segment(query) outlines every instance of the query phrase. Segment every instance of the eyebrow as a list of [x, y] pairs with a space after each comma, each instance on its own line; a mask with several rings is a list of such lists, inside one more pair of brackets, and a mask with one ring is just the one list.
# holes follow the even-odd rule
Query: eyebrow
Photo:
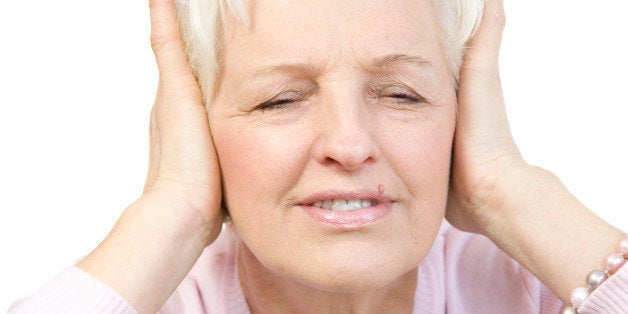
[[310, 64], [304, 63], [296, 63], [292, 64], [280, 64], [264, 66], [257, 70], [253, 75], [253, 77], [257, 77], [278, 72], [291, 73], [312, 73], [316, 72], [316, 68]]
[[[378, 69], [406, 63], [425, 68], [429, 68], [433, 66], [432, 61], [423, 57], [398, 53], [383, 56], [375, 59], [372, 64]], [[317, 67], [307, 63], [288, 63], [284, 64], [277, 64], [264, 66], [257, 70], [253, 75], [253, 77], [258, 77], [278, 72], [291, 73], [304, 73], [311, 74], [317, 72]]]
[[419, 56], [415, 56], [403, 54], [390, 54], [377, 59], [376, 59], [374, 63], [375, 67], [380, 68], [392, 66], [396, 64], [403, 63], [408, 63], [422, 67], [432, 67], [433, 65], [431, 60]]

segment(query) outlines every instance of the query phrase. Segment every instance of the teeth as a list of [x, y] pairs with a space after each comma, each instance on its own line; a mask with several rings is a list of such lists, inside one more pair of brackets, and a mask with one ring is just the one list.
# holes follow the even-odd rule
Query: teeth
[[325, 209], [332, 209], [332, 200], [325, 200], [323, 203], [322, 208]]
[[348, 201], [347, 204], [348, 210], [355, 210], [363, 208], [360, 200], [350, 200], [352, 201]]
[[318, 207], [323, 209], [339, 211], [343, 211], [344, 212], [358, 210], [364, 208], [370, 207], [374, 204], [369, 200], [335, 200], [330, 200], [318, 201], [312, 204], [314, 207]]
[[334, 200], [332, 203], [331, 209], [333, 210], [340, 211], [348, 211], [349, 209], [349, 207], [347, 201], [343, 200]]

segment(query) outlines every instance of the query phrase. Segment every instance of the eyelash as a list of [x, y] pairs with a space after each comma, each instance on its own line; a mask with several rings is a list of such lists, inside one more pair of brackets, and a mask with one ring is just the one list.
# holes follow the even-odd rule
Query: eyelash
[[286, 106], [293, 103], [303, 100], [307, 96], [303, 93], [298, 91], [289, 91], [280, 94], [269, 100], [261, 103], [256, 106], [255, 109], [260, 110], [268, 110], [281, 109]]
[[392, 85], [385, 86], [374, 86], [371, 88], [371, 92], [376, 98], [386, 100], [391, 100], [397, 104], [415, 104], [428, 103], [428, 100], [422, 96], [416, 93], [412, 90], [404, 86]]
[[284, 98], [280, 98], [278, 99], [274, 99], [261, 103], [256, 107], [257, 109], [266, 110], [279, 109], [289, 104], [299, 101], [299, 99]]
[[426, 99], [418, 95], [411, 93], [392, 93], [390, 94], [381, 96], [379, 97], [384, 97], [394, 99], [396, 102], [401, 103], [422, 103], [426, 102]]

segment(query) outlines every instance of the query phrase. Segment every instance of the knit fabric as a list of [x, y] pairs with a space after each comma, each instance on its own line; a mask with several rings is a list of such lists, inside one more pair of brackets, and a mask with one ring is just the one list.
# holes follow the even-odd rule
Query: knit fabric
[[[429, 253], [419, 266], [417, 286], [413, 313], [483, 314], [490, 313], [559, 313], [562, 303], [556, 296], [528, 271], [499, 249], [485, 237], [456, 230], [445, 222]], [[189, 273], [162, 308], [160, 313], [211, 313], [248, 314], [249, 310], [238, 280], [236, 252], [240, 241], [236, 234], [228, 228], [203, 253]], [[9, 313], [136, 313], [113, 289], [72, 265], [32, 296], [18, 301], [10, 308]], [[625, 266], [596, 289], [580, 308], [579, 313], [628, 313], [628, 267]]]

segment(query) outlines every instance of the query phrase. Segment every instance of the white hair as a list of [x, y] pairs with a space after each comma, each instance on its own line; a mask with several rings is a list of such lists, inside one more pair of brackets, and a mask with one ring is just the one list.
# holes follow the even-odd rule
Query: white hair
[[[223, 26], [221, 24], [228, 9], [242, 24], [249, 25], [249, 20], [242, 0], [175, 0], [179, 17], [179, 22], [182, 35], [191, 67], [198, 80], [207, 105], [214, 95], [216, 80], [219, 69], [218, 53], [220, 48], [220, 38]], [[484, 0], [432, 0], [435, 7], [440, 15], [441, 43], [447, 54], [447, 60], [450, 70], [453, 84], [457, 87], [459, 72], [467, 45], [480, 23], [483, 14]]]

